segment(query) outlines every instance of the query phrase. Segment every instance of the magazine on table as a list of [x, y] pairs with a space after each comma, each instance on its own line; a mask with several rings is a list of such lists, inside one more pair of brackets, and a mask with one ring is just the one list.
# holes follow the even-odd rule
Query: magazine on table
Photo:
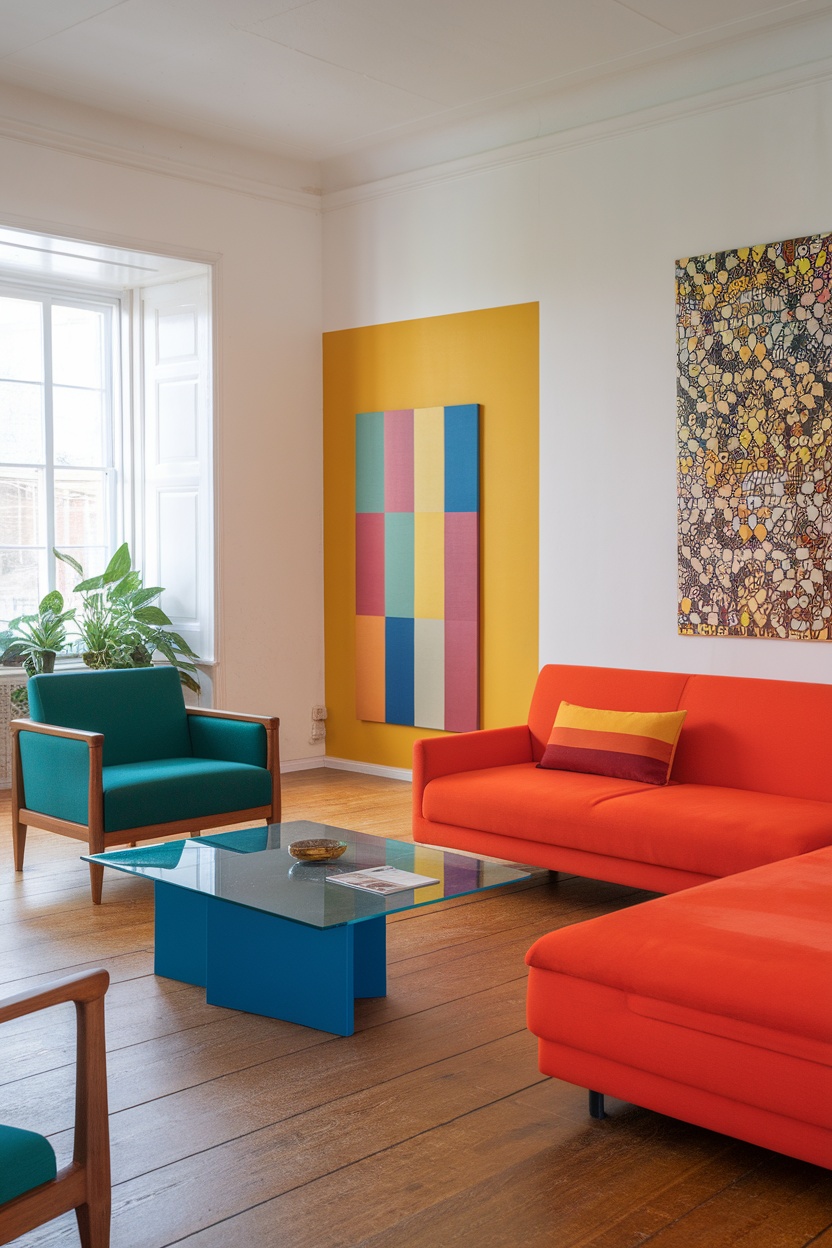
[[387, 895], [440, 883], [438, 879], [392, 867], [373, 867], [341, 874], [328, 875], [325, 879], [329, 882], [381, 895]]

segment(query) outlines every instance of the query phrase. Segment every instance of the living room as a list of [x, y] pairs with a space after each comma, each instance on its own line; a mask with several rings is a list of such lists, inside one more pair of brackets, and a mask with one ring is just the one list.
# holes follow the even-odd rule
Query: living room
[[[677, 630], [674, 275], [677, 258], [829, 231], [830, 4], [721, 4], [695, 18], [657, 0], [649, 4], [553, 5], [531, 88], [507, 76], [489, 97], [450, 93], [436, 80], [409, 118], [380, 90], [372, 118], [326, 147], [312, 135], [314, 78], [304, 86], [294, 135], [248, 117], [229, 84], [201, 116], [177, 94], [173, 51], [145, 92], [121, 93], [116, 70], [82, 81], [71, 74], [73, 48], [83, 64], [84, 17], [114, 6], [78, 6], [76, 33], [43, 64], [25, 57], [49, 31], [12, 29], [0, 72], [1, 227], [175, 257], [211, 267], [214, 285], [216, 660], [209, 668], [213, 707], [280, 717], [285, 816], [408, 838], [411, 752], [422, 729], [361, 721], [355, 711], [352, 422], [357, 411], [450, 403], [482, 404], [481, 727], [524, 723], [539, 667], [559, 663], [832, 683], [832, 657], [820, 642], [680, 635]], [[192, 1027], [215, 1026], [214, 1046], [259, 1045], [281, 1080], [280, 1054], [303, 1049], [290, 1023], [275, 1044], [263, 1020], [242, 1016], [213, 1025], [193, 988], [174, 995], [151, 987], [152, 904], [139, 881], [107, 879], [102, 907], [92, 908], [78, 844], [32, 830], [25, 874], [14, 882], [6, 837], [2, 894], [10, 904], [4, 995], [112, 956], [126, 971], [108, 995], [123, 1099], [110, 1090], [115, 1168], [113, 1243], [333, 1244], [438, 1242], [461, 1243], [654, 1244], [824, 1244], [832, 1219], [832, 1188], [819, 1169], [621, 1105], [606, 1124], [590, 1124], [581, 1092], [538, 1076], [533, 1037], [523, 1030], [524, 949], [556, 924], [631, 903], [632, 890], [576, 878], [472, 906], [454, 928], [452, 907], [429, 920], [395, 922], [401, 973], [410, 957], [416, 1009], [389, 1023], [388, 1055], [429, 1042], [424, 1063], [437, 1063], [431, 1113], [390, 1142], [376, 1190], [371, 1139], [327, 1164], [325, 1180], [299, 1166], [295, 1196], [280, 1196], [236, 1138], [266, 1127], [276, 1133], [263, 1170], [290, 1165], [292, 1130], [232, 1108], [266, 1096], [266, 1084], [243, 1074], [227, 1099], [206, 1076], [175, 1123]], [[354, 1104], [299, 1122], [309, 1157], [326, 1132], [397, 1117], [398, 1079], [422, 1096], [411, 1064], [388, 1066], [390, 1083], [346, 1083]], [[173, 1036], [143, 1108], [128, 1097], [130, 1028], [150, 1064], [161, 1035]], [[470, 930], [474, 958], [456, 980], [482, 975], [490, 1000], [487, 1022], [454, 979], [443, 953]], [[368, 1006], [361, 1031], [320, 1067], [329, 1080], [382, 1057], [367, 1042], [375, 1015]], [[419, 1158], [419, 1135], [439, 1128], [444, 1077], [470, 1087], [447, 1134]], [[132, 31], [137, 57], [152, 57], [139, 37], [147, 14], [133, 1], [123, 7], [135, 26], [105, 32], [116, 50]], [[42, 1105], [58, 1094], [21, 1043], [21, 1075]], [[477, 1038], [458, 1050], [441, 1047], [442, 1011]], [[77, 1242], [71, 1216], [23, 1242]], [[465, 1153], [452, 1184], [431, 1188], [431, 1148], [441, 1168]], [[184, 64], [198, 19], [176, 4]], [[211, 1209], [212, 1171], [236, 1167], [223, 1198]], [[249, 26], [275, 18], [283, 5], [243, 5]], [[155, 1169], [152, 1152], [160, 1123], [176, 1138]], [[326, 739], [313, 742], [312, 707], [327, 706]], [[311, 1052], [286, 1082], [317, 1079]], [[358, 1204], [382, 1202], [388, 1218], [361, 1220]], [[64, 1134], [69, 1081], [50, 1131]], [[557, 1185], [573, 1213], [558, 1232]], [[446, 50], [435, 62], [434, 78], [453, 75]], [[478, 1083], [491, 1084], [487, 1108], [475, 1103]], [[357, 53], [350, 74], [373, 78]], [[465, 1060], [482, 1038], [482, 1066]], [[287, 1096], [295, 1114], [316, 1112]], [[143, 1130], [142, 1157], [129, 1157]]]

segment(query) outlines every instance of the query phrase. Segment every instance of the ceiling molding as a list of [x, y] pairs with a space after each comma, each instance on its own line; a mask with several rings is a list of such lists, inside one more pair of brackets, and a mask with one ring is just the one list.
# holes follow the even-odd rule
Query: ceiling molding
[[524, 140], [477, 155], [461, 157], [416, 170], [384, 177], [355, 186], [323, 193], [321, 208], [324, 213], [331, 213], [358, 204], [405, 193], [443, 183], [470, 177], [515, 164], [530, 162], [558, 152], [590, 145], [611, 138], [648, 129], [675, 121], [827, 83], [832, 79], [832, 56], [735, 85], [720, 88], [683, 99], [634, 110], [624, 114], [531, 139]]
[[88, 137], [66, 133], [48, 126], [0, 115], [0, 137], [104, 163], [233, 191], [251, 197], [268, 200], [292, 207], [318, 212], [322, 203], [319, 190], [300, 190], [284, 187], [275, 182], [194, 164], [188, 161], [135, 150]]

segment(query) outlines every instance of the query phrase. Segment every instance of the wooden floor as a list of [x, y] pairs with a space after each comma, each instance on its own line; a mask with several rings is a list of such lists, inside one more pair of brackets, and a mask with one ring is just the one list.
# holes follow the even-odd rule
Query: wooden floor
[[[11, 867], [7, 795], [0, 795], [0, 996], [83, 967], [105, 965], [113, 976], [107, 1006], [113, 1173], [113, 1248], [352, 1248], [500, 1248], [627, 1248], [648, 1243], [653, 1248], [832, 1248], [832, 1173], [617, 1102], [601, 1124], [588, 1119], [584, 1092], [538, 1074], [535, 1041], [524, 1028], [525, 951], [540, 933], [642, 900], [636, 891], [574, 878], [551, 884], [545, 876], [520, 889], [420, 910], [389, 920], [390, 993], [385, 1000], [357, 1003], [357, 1034], [345, 1038], [205, 1005], [202, 991], [152, 975], [152, 888], [145, 882], [109, 873], [102, 907], [93, 909], [78, 845], [52, 834], [30, 832], [26, 872], [16, 878]], [[49, 1134], [62, 1160], [71, 1148], [73, 1014], [65, 1008], [5, 1026], [0, 1035], [0, 1120]], [[407, 838], [409, 827], [409, 785], [329, 770], [285, 776], [285, 819], [306, 818]], [[25, 1245], [78, 1244], [71, 1215], [17, 1241]]]

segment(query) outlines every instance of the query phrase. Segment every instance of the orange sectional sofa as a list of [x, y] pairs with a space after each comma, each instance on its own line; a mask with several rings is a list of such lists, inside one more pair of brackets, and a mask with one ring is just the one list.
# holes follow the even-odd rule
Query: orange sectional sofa
[[[413, 834], [415, 840], [668, 893], [832, 844], [832, 685], [600, 668], [551, 665], [541, 669], [526, 725], [418, 740], [413, 757]], [[659, 786], [538, 767], [561, 699], [582, 706], [627, 711], [688, 710], [668, 786]]]
[[[832, 686], [591, 668], [550, 666], [538, 678], [527, 725], [418, 742], [414, 754], [414, 839], [675, 894], [545, 935], [529, 951], [528, 1025], [538, 1037], [541, 1071], [589, 1089], [592, 1113], [603, 1116], [603, 1093], [832, 1168], [832, 752]], [[634, 711], [688, 710], [669, 785], [662, 787], [537, 768], [561, 699], [583, 706]]]
[[553, 932], [539, 939], [529, 951], [528, 1026], [538, 1038], [540, 1068], [544, 1073], [832, 1169], [832, 849], [827, 848], [769, 865]]

